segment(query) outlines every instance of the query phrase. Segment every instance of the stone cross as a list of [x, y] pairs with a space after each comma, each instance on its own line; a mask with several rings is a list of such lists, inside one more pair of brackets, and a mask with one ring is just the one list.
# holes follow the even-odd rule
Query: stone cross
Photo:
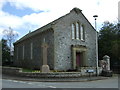
[[44, 42], [42, 45], [43, 51], [43, 59], [42, 72], [47, 72], [45, 73], [50, 72], [49, 66], [47, 64], [47, 51], [48, 47], [47, 43]]
[[44, 42], [42, 46], [43, 50], [43, 65], [47, 65], [47, 51], [48, 45], [45, 43]]

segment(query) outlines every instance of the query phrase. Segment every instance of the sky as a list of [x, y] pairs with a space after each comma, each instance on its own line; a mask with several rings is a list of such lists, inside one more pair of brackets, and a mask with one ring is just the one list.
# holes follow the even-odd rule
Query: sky
[[93, 15], [98, 15], [97, 22], [97, 30], [99, 30], [101, 28], [104, 21], [109, 21], [114, 23], [117, 22], [118, 16], [118, 3], [120, 0], [0, 0], [0, 39], [2, 38], [3, 34], [3, 30], [8, 29], [10, 26], [14, 31], [15, 34], [16, 32], [19, 36], [17, 39], [21, 38], [23, 36], [31, 31], [33, 31], [60, 17], [68, 13], [75, 7], [76, 7], [82, 10], [82, 12], [93, 26], [94, 26], [94, 20]]

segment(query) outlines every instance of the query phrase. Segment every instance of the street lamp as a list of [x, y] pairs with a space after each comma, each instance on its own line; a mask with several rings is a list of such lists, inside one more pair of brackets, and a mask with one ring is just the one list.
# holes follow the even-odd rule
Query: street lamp
[[99, 15], [95, 15], [93, 16], [95, 20], [95, 24], [96, 34], [96, 75], [97, 77], [99, 73], [98, 72], [98, 38], [97, 25], [96, 21], [98, 16]]
[[96, 22], [98, 15], [95, 15], [93, 16], [95, 20], [95, 28], [97, 32], [97, 26]]

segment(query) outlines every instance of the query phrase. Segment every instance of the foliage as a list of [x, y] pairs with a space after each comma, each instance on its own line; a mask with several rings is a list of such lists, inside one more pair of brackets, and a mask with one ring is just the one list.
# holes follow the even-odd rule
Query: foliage
[[111, 60], [111, 66], [115, 65], [114, 64], [119, 62], [120, 60], [120, 56], [118, 55], [120, 52], [120, 29], [118, 28], [119, 24], [115, 24], [108, 22], [104, 22], [102, 27], [99, 33], [98, 42], [99, 57], [99, 60], [101, 60], [104, 55], [106, 55], [110, 56]]
[[13, 57], [13, 43], [15, 42], [16, 38], [18, 35], [15, 31], [14, 32], [10, 26], [9, 29], [5, 29], [3, 32], [3, 36], [4, 34], [2, 41], [2, 53], [3, 51], [2, 58], [3, 62], [1, 63], [4, 65], [10, 65], [12, 63]]
[[2, 41], [2, 65], [9, 65], [11, 63], [10, 58], [10, 49], [8, 45], [7, 44], [7, 40], [4, 39], [0, 40]]

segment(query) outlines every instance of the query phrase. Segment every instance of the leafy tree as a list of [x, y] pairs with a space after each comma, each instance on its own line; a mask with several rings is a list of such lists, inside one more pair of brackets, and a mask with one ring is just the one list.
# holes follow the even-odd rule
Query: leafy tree
[[7, 44], [7, 40], [4, 39], [0, 40], [2, 41], [2, 65], [9, 65], [11, 63], [10, 58], [10, 49], [8, 45]]
[[115, 24], [108, 22], [104, 22], [102, 28], [100, 30], [98, 40], [98, 44], [99, 56], [99, 60], [102, 59], [103, 56], [105, 55], [109, 55], [111, 59], [111, 66], [112, 68], [114, 64], [119, 62], [120, 60], [120, 56], [118, 55], [120, 52], [120, 29], [118, 28], [119, 24]]

